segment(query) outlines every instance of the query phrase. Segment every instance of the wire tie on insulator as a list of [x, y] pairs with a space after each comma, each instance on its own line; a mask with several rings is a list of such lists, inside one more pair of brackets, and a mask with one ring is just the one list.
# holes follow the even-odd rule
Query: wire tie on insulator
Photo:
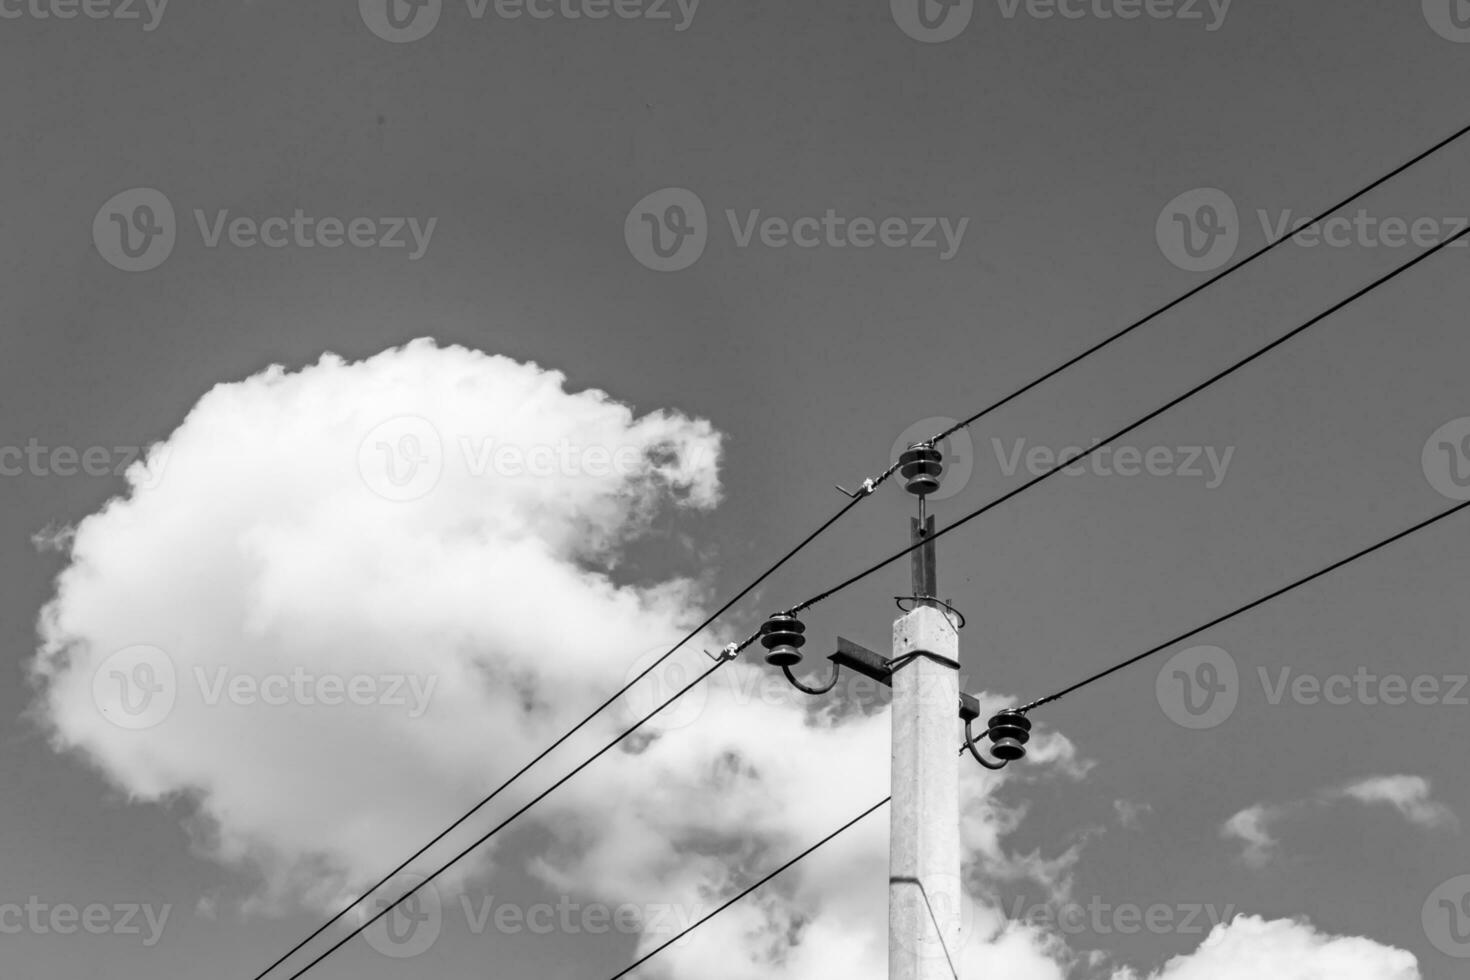
[[739, 643], [731, 642], [723, 647], [718, 654], [712, 654], [707, 650], [701, 651], [710, 659], [718, 663], [734, 660], [738, 655], [740, 648]]
[[839, 491], [851, 499], [855, 499], [870, 495], [875, 492], [877, 485], [876, 481], [872, 478], [866, 478], [857, 491], [850, 491], [840, 485], [834, 485]]

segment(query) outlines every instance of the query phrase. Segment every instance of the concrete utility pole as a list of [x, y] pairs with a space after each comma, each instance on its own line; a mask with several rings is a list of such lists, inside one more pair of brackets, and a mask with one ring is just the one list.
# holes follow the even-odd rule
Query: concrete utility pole
[[893, 629], [892, 700], [889, 920], [889, 980], [955, 980], [961, 933], [962, 885], [961, 880], [957, 746], [963, 742], [959, 718], [958, 631], [950, 610], [937, 602], [935, 545], [932, 540], [934, 517], [911, 522], [914, 542], [926, 542], [912, 553], [914, 607], [895, 621]]
[[[789, 682], [809, 696], [831, 692], [845, 668], [892, 687], [889, 915], [889, 980], [959, 980], [959, 957], [967, 925], [961, 869], [958, 792], [960, 752], [968, 752], [979, 765], [993, 771], [1025, 756], [1031, 725], [1019, 710], [1009, 709], [992, 717], [981, 735], [971, 738], [972, 727], [981, 714], [977, 697], [959, 692], [958, 634], [965, 618], [938, 595], [934, 518], [925, 514], [925, 497], [938, 488], [943, 467], [941, 453], [931, 442], [916, 444], [900, 455], [898, 468], [908, 492], [919, 497], [919, 518], [911, 522], [912, 595], [899, 598], [904, 612], [894, 623], [891, 660], [839, 636], [829, 679], [823, 687], [803, 681], [792, 671], [802, 663], [805, 628], [794, 610], [769, 617], [759, 631], [768, 664], [780, 667]], [[987, 754], [978, 745], [987, 737], [992, 743]]]

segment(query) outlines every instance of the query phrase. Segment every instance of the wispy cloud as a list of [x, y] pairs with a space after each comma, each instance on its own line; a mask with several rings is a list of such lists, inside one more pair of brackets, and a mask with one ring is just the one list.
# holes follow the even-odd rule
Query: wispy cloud
[[1458, 827], [1458, 819], [1450, 808], [1432, 799], [1432, 786], [1428, 780], [1417, 776], [1396, 775], [1370, 778], [1346, 785], [1335, 791], [1337, 798], [1350, 798], [1365, 804], [1389, 804], [1411, 823], [1428, 829]]
[[1240, 859], [1250, 867], [1261, 868], [1268, 865], [1280, 846], [1271, 830], [1272, 825], [1308, 810], [1324, 808], [1343, 801], [1351, 801], [1369, 805], [1390, 805], [1412, 825], [1427, 829], [1458, 828], [1458, 819], [1450, 808], [1432, 798], [1432, 784], [1421, 776], [1393, 775], [1367, 778], [1322, 790], [1314, 796], [1282, 804], [1256, 804], [1233, 815], [1221, 827], [1221, 836], [1245, 843]]
[[1257, 804], [1239, 812], [1226, 821], [1221, 830], [1222, 837], [1240, 839], [1245, 845], [1241, 858], [1249, 867], [1262, 868], [1269, 863], [1279, 843], [1269, 830], [1269, 825], [1287, 812], [1286, 808]]

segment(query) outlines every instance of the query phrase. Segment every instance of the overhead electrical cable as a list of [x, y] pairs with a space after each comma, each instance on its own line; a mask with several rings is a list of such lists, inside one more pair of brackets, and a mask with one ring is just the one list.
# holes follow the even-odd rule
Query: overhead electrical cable
[[418, 883], [390, 903], [384, 905], [378, 913], [367, 919], [301, 969], [291, 975], [290, 980], [296, 980], [337, 950], [385, 916], [405, 900], [433, 881], [460, 860], [475, 850], [588, 766], [620, 743], [667, 707], [728, 663], [729, 659], [720, 659], [689, 683], [550, 786], [532, 799]]
[[1128, 434], [1231, 375], [1307, 330], [1470, 234], [1469, 226], [1378, 278], [1285, 334], [1244, 357], [1131, 423], [1008, 492], [884, 559], [851, 576], [834, 586], [790, 608], [787, 613], [793, 615], [811, 607], [975, 519], [1088, 457], [1101, 448]]
[[1209, 621], [1057, 692], [1029, 703], [1015, 710], [1026, 713], [1036, 708], [1052, 703], [1082, 688], [1099, 681], [1179, 643], [1331, 573], [1347, 565], [1395, 543], [1402, 539], [1454, 515], [1470, 506], [1470, 501], [1466, 501], [1437, 514], [1395, 534]]

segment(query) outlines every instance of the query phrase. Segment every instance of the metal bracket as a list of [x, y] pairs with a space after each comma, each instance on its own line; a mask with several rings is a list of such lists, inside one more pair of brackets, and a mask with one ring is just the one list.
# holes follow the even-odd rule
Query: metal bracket
[[981, 713], [979, 702], [975, 696], [961, 692], [959, 696], [960, 702], [959, 717], [968, 724], [979, 718]]
[[[844, 667], [875, 680], [884, 685], [892, 687], [892, 665], [890, 660], [860, 645], [839, 636], [837, 640], [838, 650], [827, 658], [838, 667]], [[959, 717], [968, 724], [980, 717], [981, 711], [978, 699], [972, 695], [960, 691], [958, 711]]]
[[891, 686], [891, 669], [888, 659], [877, 653], [839, 636], [837, 640], [837, 652], [830, 655], [828, 659], [838, 666], [847, 668], [877, 681], [887, 686]]

